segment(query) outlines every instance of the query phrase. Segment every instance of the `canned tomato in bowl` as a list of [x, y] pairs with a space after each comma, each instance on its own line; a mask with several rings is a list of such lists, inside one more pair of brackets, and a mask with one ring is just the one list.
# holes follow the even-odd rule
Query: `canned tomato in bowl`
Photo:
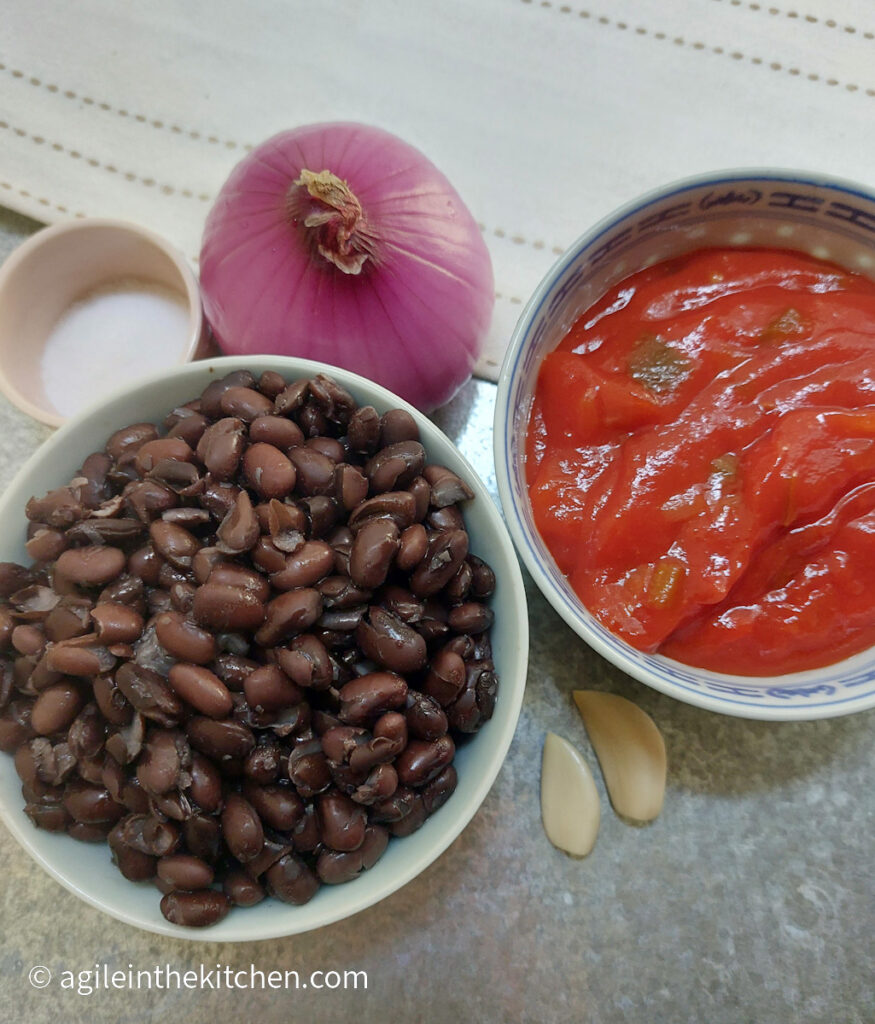
[[[734, 171], [677, 182], [631, 203], [582, 236], [549, 272], [522, 314], [503, 367], [494, 424], [499, 492], [519, 552], [546, 596], [574, 630], [623, 670], [679, 699], [728, 714], [771, 719], [814, 718], [860, 710], [875, 703], [875, 657], [870, 650], [872, 621], [858, 578], [833, 566], [828, 585], [814, 587], [832, 561], [849, 561], [865, 547], [865, 488], [872, 479], [866, 391], [875, 254], [875, 198], [859, 185], [795, 172]], [[783, 632], [787, 645], [778, 655], [767, 647]], [[853, 356], [858, 374], [840, 368]]]

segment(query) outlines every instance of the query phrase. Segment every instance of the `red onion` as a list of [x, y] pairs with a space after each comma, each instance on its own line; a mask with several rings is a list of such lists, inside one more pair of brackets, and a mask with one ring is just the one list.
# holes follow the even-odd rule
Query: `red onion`
[[448, 180], [419, 151], [382, 129], [350, 123], [309, 125], [279, 134], [252, 151], [238, 164], [221, 190], [206, 222], [200, 264], [204, 311], [221, 349], [231, 354], [276, 353], [316, 359], [357, 372], [381, 384], [426, 412], [448, 400], [470, 375], [489, 326], [494, 298], [491, 261], [477, 224]]

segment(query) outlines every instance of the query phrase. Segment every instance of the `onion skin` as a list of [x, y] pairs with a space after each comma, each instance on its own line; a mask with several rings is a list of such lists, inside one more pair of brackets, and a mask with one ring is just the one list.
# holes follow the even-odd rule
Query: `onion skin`
[[[356, 372], [382, 385], [425, 412], [445, 403], [470, 376], [489, 328], [494, 300], [493, 274], [488, 252], [476, 222], [448, 180], [416, 149], [382, 129], [351, 123], [327, 123], [299, 127], [273, 137], [249, 153], [231, 172], [207, 218], [199, 261], [204, 311], [219, 346], [228, 354], [280, 354], [310, 358]], [[360, 253], [347, 270], [323, 257], [313, 239], [314, 228], [304, 225], [309, 212], [330, 209], [312, 197], [304, 183], [327, 170], [346, 185], [361, 209]]]

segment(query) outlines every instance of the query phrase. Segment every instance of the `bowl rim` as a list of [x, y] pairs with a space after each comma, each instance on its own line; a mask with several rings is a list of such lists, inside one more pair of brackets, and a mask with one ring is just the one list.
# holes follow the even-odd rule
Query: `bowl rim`
[[[14, 511], [23, 516], [23, 509], [11, 508], [14, 493], [28, 477], [90, 419], [112, 404], [164, 382], [169, 377], [198, 379], [211, 374], [216, 379], [233, 370], [265, 371], [270, 368], [293, 378], [326, 373], [369, 405], [373, 399], [389, 408], [405, 408], [424, 431], [423, 444], [445, 444], [460, 462], [504, 561], [507, 574], [505, 579], [506, 607], [501, 608], [516, 643], [501, 674], [502, 717], [493, 716], [487, 726], [495, 725], [488, 738], [492, 747], [486, 770], [477, 779], [465, 805], [448, 803], [440, 811], [450, 808], [454, 816], [437, 833], [427, 851], [378, 885], [355, 885], [374, 877], [366, 873], [349, 886], [329, 887], [349, 894], [341, 906], [298, 928], [295, 924], [295, 910], [305, 910], [277, 901], [277, 925], [253, 933], [243, 913], [235, 929], [226, 926], [227, 918], [212, 929], [174, 925], [161, 918], [149, 921], [96, 894], [84, 891], [30, 841], [35, 830], [23, 813], [23, 806], [9, 806], [0, 793], [0, 819], [28, 854], [55, 880], [89, 905], [126, 924], [174, 938], [218, 943], [258, 941], [303, 933], [344, 920], [392, 895], [432, 865], [468, 826], [489, 793], [505, 761], [517, 727], [525, 691], [529, 649], [529, 626], [525, 588], [516, 552], [499, 509], [478, 473], [449, 437], [423, 413], [382, 386], [352, 372], [317, 361], [273, 355], [217, 357], [169, 367], [109, 392], [70, 419], [20, 467], [0, 497], [0, 523]], [[13, 772], [11, 757], [6, 755]]]
[[[686, 176], [652, 188], [614, 208], [577, 237], [547, 270], [524, 306], [516, 323], [500, 369], [493, 425], [493, 445], [497, 487], [510, 534], [520, 556], [543, 596], [573, 632], [605, 659], [635, 679], [681, 702], [720, 714], [752, 720], [777, 721], [817, 720], [854, 714], [875, 707], [875, 684], [869, 693], [819, 705], [729, 701], [717, 695], [680, 686], [658, 676], [625, 649], [640, 657], [653, 657], [666, 666], [676, 665], [688, 673], [696, 669], [660, 655], [646, 655], [615, 637], [616, 648], [606, 642], [582, 615], [592, 616], [581, 603], [579, 612], [551, 579], [533, 545], [534, 541], [513, 498], [510, 446], [505, 444], [507, 429], [512, 413], [507, 404], [530, 327], [554, 286], [584, 248], [590, 247], [622, 221], [654, 203], [703, 186], [733, 185], [741, 181], [782, 182], [834, 189], [875, 203], [875, 189], [833, 174], [778, 167], [735, 167]], [[709, 673], [709, 677], [725, 680], [729, 687], [766, 680], [779, 685], [787, 676], [749, 677]]]
[[[167, 239], [135, 222], [112, 217], [79, 217], [42, 227], [18, 245], [0, 265], [0, 293], [21, 266], [37, 255], [40, 249], [65, 235], [91, 229], [110, 229], [140, 237], [162, 252], [174, 265], [184, 286], [188, 320], [188, 333], [185, 345], [181, 347], [176, 362], [168, 367], [183, 365], [193, 360], [203, 340], [205, 324], [198, 281], [185, 255]], [[60, 427], [76, 417], [69, 417], [36, 403], [14, 385], [4, 370], [0, 367], [0, 391], [18, 408], [40, 422], [52, 427]]]

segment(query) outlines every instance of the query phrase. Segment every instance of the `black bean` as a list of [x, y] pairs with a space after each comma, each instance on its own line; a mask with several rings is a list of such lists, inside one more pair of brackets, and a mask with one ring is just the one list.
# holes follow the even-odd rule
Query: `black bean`
[[156, 864], [156, 875], [173, 890], [182, 890], [191, 891], [208, 888], [212, 884], [214, 876], [214, 870], [207, 862], [189, 854], [171, 854], [159, 859]]
[[96, 702], [102, 714], [110, 724], [117, 726], [123, 726], [130, 722], [134, 713], [133, 707], [111, 676], [107, 675], [102, 675], [95, 678], [93, 682], [93, 691]]
[[398, 554], [396, 558], [396, 564], [399, 569], [406, 572], [413, 570], [424, 558], [428, 550], [428, 536], [425, 527], [420, 523], [413, 523], [401, 532]]
[[197, 588], [191, 615], [198, 624], [218, 630], [255, 629], [264, 621], [266, 609], [258, 594], [241, 586], [231, 586], [210, 581]]
[[291, 493], [296, 483], [296, 464], [280, 450], [272, 445], [257, 441], [248, 448], [243, 457], [243, 471], [248, 482], [263, 499], [281, 498]]
[[78, 780], [72, 780], [66, 784], [63, 800], [64, 806], [74, 820], [87, 824], [96, 824], [108, 822], [115, 823], [125, 814], [125, 808], [114, 800], [103, 786], [94, 785]]
[[452, 761], [455, 751], [455, 746], [450, 736], [446, 735], [432, 741], [411, 740], [395, 762], [399, 781], [406, 786], [416, 787], [424, 785], [433, 779]]
[[302, 859], [294, 854], [286, 854], [266, 871], [265, 880], [269, 893], [281, 901], [297, 905], [306, 904], [315, 894], [319, 885], [318, 878]]
[[371, 519], [390, 519], [398, 527], [399, 531], [405, 530], [417, 522], [417, 510], [416, 501], [411, 491], [388, 491], [362, 501], [353, 508], [349, 518], [349, 527], [356, 532]]
[[263, 828], [259, 816], [251, 804], [241, 794], [231, 793], [226, 799], [221, 815], [222, 828], [225, 842], [232, 855], [242, 864], [254, 859], [261, 851], [264, 840]]
[[465, 684], [466, 674], [465, 661], [456, 653], [444, 647], [433, 659], [422, 687], [422, 692], [431, 697], [442, 707], [446, 707], [456, 699]]
[[177, 611], [168, 611], [158, 616], [155, 622], [155, 631], [159, 643], [175, 658], [196, 664], [204, 664], [212, 660], [216, 653], [216, 642], [214, 636]]
[[258, 380], [258, 389], [264, 394], [273, 399], [286, 388], [286, 382], [282, 375], [275, 371], [264, 371]]
[[239, 587], [252, 592], [262, 601], [266, 601], [270, 595], [270, 584], [260, 573], [243, 565], [227, 562], [220, 562], [214, 565], [208, 576], [208, 582], [228, 586]]
[[310, 634], [303, 634], [292, 639], [287, 648], [279, 648], [277, 655], [280, 667], [299, 687], [308, 687], [315, 690], [323, 690], [329, 687], [333, 680], [333, 669], [327, 649], [318, 639]]
[[378, 587], [384, 583], [389, 572], [400, 545], [400, 534], [398, 528], [392, 520], [385, 518], [377, 518], [366, 521], [356, 534], [351, 549], [349, 563], [349, 576], [357, 586], [370, 589]]
[[229, 899], [225, 894], [212, 889], [191, 892], [173, 890], [162, 897], [160, 908], [165, 918], [172, 923], [188, 927], [206, 927], [216, 924], [226, 916], [231, 906]]
[[265, 891], [258, 881], [252, 878], [244, 871], [233, 871], [226, 875], [222, 883], [224, 892], [227, 897], [235, 906], [248, 907], [256, 905], [265, 898]]
[[278, 861], [294, 851], [294, 847], [287, 839], [278, 837], [266, 837], [259, 853], [245, 864], [245, 870], [252, 878], [259, 879]]
[[426, 525], [432, 529], [444, 531], [459, 530], [464, 530], [464, 522], [461, 511], [455, 506], [447, 506], [443, 508], [430, 510], [426, 517]]
[[145, 477], [161, 460], [174, 460], [182, 462], [190, 462], [195, 454], [182, 438], [175, 438], [165, 437], [146, 442], [138, 448], [134, 461], [136, 469], [141, 477]]
[[234, 506], [222, 521], [216, 533], [218, 549], [224, 553], [237, 555], [250, 550], [254, 547], [260, 536], [259, 524], [248, 494], [245, 490], [241, 490], [236, 497]]
[[334, 492], [335, 462], [325, 454], [307, 445], [290, 448], [288, 455], [296, 471], [298, 493], [304, 496], [329, 495]]
[[188, 770], [190, 781], [188, 793], [191, 798], [200, 809], [207, 813], [214, 813], [222, 807], [222, 787], [220, 774], [212, 760], [195, 750], [191, 754], [190, 764]]
[[304, 696], [302, 691], [285, 673], [279, 665], [269, 664], [257, 668], [247, 676], [244, 682], [244, 690], [250, 708], [269, 711], [276, 711], [300, 703]]
[[496, 583], [494, 572], [488, 564], [473, 554], [469, 554], [467, 559], [472, 568], [472, 585], [471, 592], [473, 597], [483, 600], [491, 596], [495, 589]]
[[426, 811], [430, 815], [443, 806], [456, 789], [458, 780], [455, 767], [450, 763], [430, 782], [422, 790], [422, 797]]
[[262, 646], [273, 646], [280, 642], [309, 629], [317, 620], [322, 612], [322, 600], [320, 592], [311, 588], [299, 588], [281, 594], [270, 602], [265, 608], [264, 623], [255, 635], [256, 642]]
[[388, 823], [388, 828], [391, 834], [396, 837], [404, 837], [410, 835], [421, 827], [429, 816], [422, 794], [416, 793], [413, 797], [408, 811], [400, 818]]
[[250, 423], [259, 417], [272, 414], [274, 406], [273, 401], [256, 390], [249, 387], [233, 386], [223, 392], [219, 401], [220, 409], [225, 416], [238, 417], [246, 423]]
[[171, 667], [168, 676], [168, 683], [178, 696], [202, 714], [217, 719], [228, 717], [233, 708], [233, 702], [227, 686], [212, 672], [202, 665], [178, 663]]
[[[304, 533], [307, 529], [307, 516], [305, 511], [296, 505], [272, 499], [267, 504], [266, 517], [262, 516], [261, 527], [270, 534], [270, 542], [277, 551], [287, 554], [295, 553], [306, 541]], [[262, 567], [267, 571], [281, 571], [283, 564], [281, 559], [277, 559], [277, 570], [268, 565]], [[257, 512], [263, 513], [264, 505], [258, 507]]]
[[285, 386], [275, 397], [275, 411], [282, 415], [290, 415], [300, 411], [309, 393], [309, 382], [305, 380], [297, 380]]
[[318, 739], [298, 744], [289, 755], [288, 768], [288, 776], [302, 798], [307, 799], [327, 790], [331, 783], [332, 779], [328, 764]]
[[373, 606], [368, 609], [367, 617], [356, 628], [356, 638], [362, 652], [379, 666], [393, 672], [402, 674], [417, 671], [425, 666], [427, 658], [426, 643], [422, 636], [406, 623], [379, 606]]
[[356, 410], [356, 404], [354, 398], [348, 391], [327, 375], [317, 374], [309, 383], [308, 389], [311, 399], [319, 408], [328, 421], [342, 427], [348, 425], [350, 418]]
[[383, 414], [380, 421], [380, 446], [384, 447], [408, 441], [420, 441], [419, 429], [413, 416], [405, 410], [399, 408], [390, 410]]
[[98, 639], [105, 645], [120, 643], [133, 643], [141, 636], [144, 625], [143, 617], [136, 609], [124, 604], [113, 602], [104, 602], [96, 605], [91, 611], [91, 616], [96, 626]]
[[291, 831], [304, 814], [305, 810], [304, 802], [295, 790], [289, 787], [274, 784], [260, 785], [247, 781], [244, 785], [244, 794], [265, 824], [281, 832]]
[[157, 438], [158, 434], [156, 426], [151, 423], [136, 423], [120, 429], [111, 435], [106, 444], [105, 451], [113, 461], [117, 462], [125, 455], [134, 452], [146, 442]]
[[398, 778], [396, 770], [391, 763], [382, 763], [375, 766], [369, 773], [364, 781], [358, 785], [350, 795], [352, 800], [363, 805], [372, 805], [388, 798], [394, 793], [398, 786]]
[[387, 445], [382, 448], [370, 459], [365, 463], [364, 472], [369, 481], [371, 492], [375, 494], [403, 488], [422, 472], [425, 461], [425, 450], [418, 441], [409, 440]]
[[66, 730], [77, 716], [83, 704], [82, 694], [78, 688], [68, 682], [60, 682], [41, 691], [33, 706], [30, 722], [31, 726], [36, 733], [46, 736]]
[[371, 822], [389, 824], [398, 822], [411, 813], [418, 795], [408, 787], [399, 785], [391, 796], [378, 802], [371, 808], [370, 816]]
[[48, 527], [42, 527], [27, 542], [25, 546], [29, 557], [37, 562], [50, 562], [56, 560], [63, 551], [68, 547], [71, 542], [66, 532]]
[[434, 698], [418, 691], [409, 690], [405, 712], [405, 717], [408, 729], [411, 735], [418, 739], [430, 741], [438, 738], [446, 733], [448, 729], [448, 722], [445, 712]]
[[269, 414], [257, 416], [249, 426], [249, 438], [252, 443], [261, 442], [269, 444], [285, 452], [291, 448], [304, 442], [303, 433], [295, 422], [285, 417]]
[[463, 602], [468, 595], [472, 584], [473, 572], [467, 560], [462, 562], [456, 573], [443, 589], [443, 598], [453, 605]]
[[346, 852], [354, 850], [363, 844], [367, 819], [364, 809], [341, 793], [334, 792], [321, 795], [317, 799], [317, 811], [322, 838], [326, 845], [337, 851]]
[[226, 417], [215, 422], [205, 430], [197, 445], [197, 455], [215, 481], [230, 481], [236, 472], [246, 446], [245, 433], [245, 425], [241, 419], [234, 417]]
[[186, 722], [186, 732], [192, 746], [208, 757], [218, 761], [223, 761], [227, 759], [245, 757], [255, 745], [255, 739], [251, 730], [245, 725], [232, 719], [219, 721], [205, 717], [195, 716]]
[[334, 564], [334, 551], [325, 541], [314, 540], [304, 542], [293, 552], [286, 556], [284, 568], [270, 576], [270, 582], [275, 589], [286, 591], [301, 587], [312, 587], [333, 572]]
[[474, 494], [470, 487], [457, 475], [445, 467], [434, 465], [429, 465], [423, 471], [423, 475], [431, 487], [430, 504], [437, 509], [444, 508], [459, 502], [472, 499]]
[[485, 604], [469, 601], [456, 606], [450, 610], [448, 617], [448, 624], [453, 631], [469, 635], [475, 635], [483, 632], [491, 627], [494, 617], [492, 610]]
[[106, 584], [121, 574], [127, 562], [124, 553], [118, 548], [92, 545], [85, 547], [68, 549], [61, 553], [56, 563], [57, 572], [74, 583], [84, 586], [97, 586]]
[[110, 832], [107, 839], [112, 855], [112, 859], [124, 877], [131, 881], [137, 882], [150, 880], [155, 876], [157, 861], [155, 857], [129, 846], [122, 838], [123, 823], [119, 822]]
[[380, 416], [372, 406], [361, 406], [353, 412], [348, 423], [348, 437], [352, 451], [361, 454], [369, 454], [375, 452], [379, 445], [380, 435]]
[[232, 387], [252, 388], [256, 386], [256, 380], [249, 371], [233, 371], [223, 378], [211, 382], [200, 396], [200, 409], [202, 413], [212, 419], [216, 419], [222, 415], [221, 408], [221, 398], [225, 391]]
[[222, 850], [221, 833], [221, 828], [217, 818], [203, 814], [195, 814], [184, 822], [182, 826], [182, 838], [188, 852], [212, 864], [217, 861]]
[[401, 676], [392, 672], [373, 672], [361, 676], [345, 684], [339, 691], [340, 704], [339, 717], [344, 723], [355, 725], [365, 725], [374, 721], [385, 711], [403, 707], [407, 696], [407, 684]]
[[361, 853], [357, 851], [343, 853], [330, 849], [324, 849], [319, 855], [316, 862], [316, 872], [323, 883], [328, 884], [340, 884], [350, 881], [359, 875], [363, 869]]
[[336, 465], [334, 476], [335, 484], [334, 495], [337, 501], [348, 511], [355, 508], [366, 500], [369, 486], [367, 479], [357, 467], [347, 464]]
[[194, 450], [210, 422], [206, 417], [193, 409], [185, 407], [178, 407], [165, 420], [164, 424], [170, 437], [180, 437]]
[[117, 686], [132, 705], [145, 716], [165, 726], [173, 725], [183, 712], [183, 705], [162, 677], [155, 671], [132, 662], [126, 662], [116, 671], [115, 679]]
[[74, 821], [67, 826], [66, 832], [69, 837], [81, 842], [102, 843], [106, 841], [113, 824], [109, 822], [92, 823], [86, 822]]

